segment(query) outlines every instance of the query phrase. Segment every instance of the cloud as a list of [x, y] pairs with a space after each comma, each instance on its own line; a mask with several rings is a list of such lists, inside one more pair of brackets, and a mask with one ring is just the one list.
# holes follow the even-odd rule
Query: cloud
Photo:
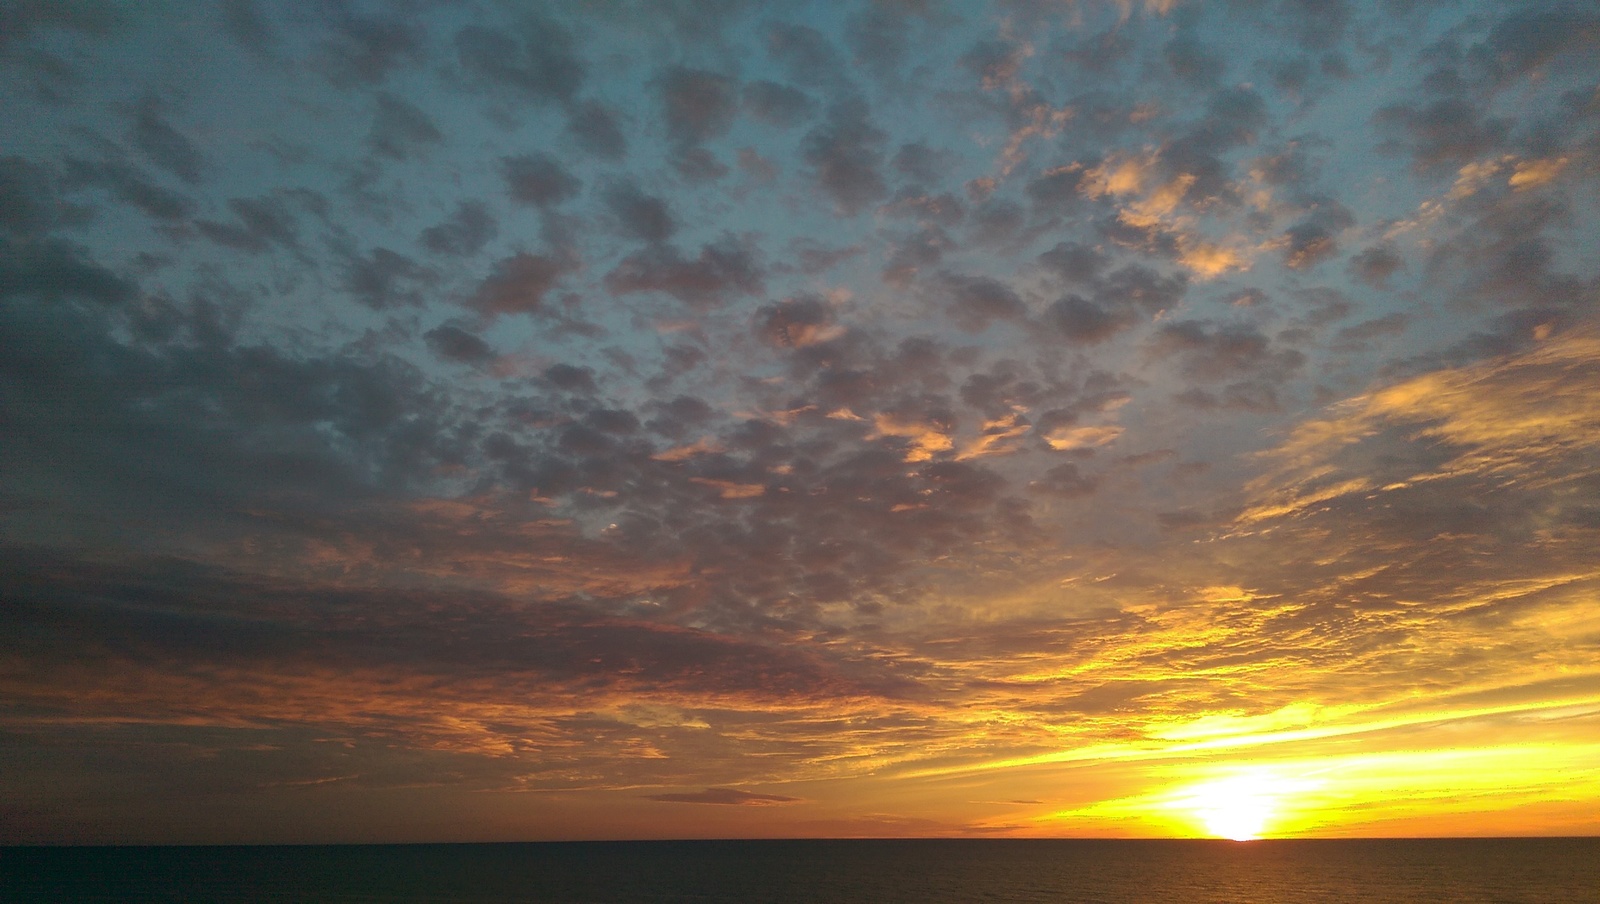
[[422, 300], [416, 289], [407, 286], [431, 281], [432, 273], [405, 256], [386, 248], [376, 248], [367, 256], [352, 256], [347, 265], [345, 275], [345, 287], [357, 301], [375, 310], [380, 310], [401, 305], [418, 305]]
[[1304, 364], [1304, 355], [1294, 349], [1274, 350], [1268, 337], [1245, 324], [1215, 324], [1203, 321], [1185, 320], [1165, 324], [1156, 331], [1152, 348], [1156, 354], [1181, 354], [1183, 372], [1196, 379], [1214, 381], [1256, 371], [1264, 371], [1279, 378], [1291, 374]]
[[685, 258], [674, 248], [663, 246], [627, 255], [605, 278], [605, 286], [613, 293], [663, 292], [697, 309], [718, 305], [732, 295], [754, 295], [760, 292], [764, 283], [764, 271], [756, 256], [755, 249], [746, 241], [735, 236], [724, 236], [718, 240], [705, 244], [695, 258]]
[[1341, 231], [1355, 225], [1354, 215], [1342, 205], [1327, 198], [1315, 203], [1309, 216], [1286, 231], [1285, 264], [1292, 269], [1307, 269], [1333, 256], [1338, 251], [1337, 238]]
[[445, 220], [423, 230], [420, 237], [421, 244], [434, 253], [455, 256], [473, 256], [498, 235], [498, 225], [481, 201], [461, 201], [451, 216]]
[[844, 332], [843, 327], [835, 323], [833, 312], [825, 300], [815, 296], [804, 296], [784, 300], [778, 304], [765, 306], [756, 312], [756, 330], [762, 341], [775, 347], [786, 348], [801, 348], [836, 338]]
[[1461, 165], [1499, 148], [1508, 135], [1510, 123], [1503, 119], [1484, 115], [1482, 110], [1459, 98], [1443, 98], [1422, 104], [1404, 103], [1383, 107], [1373, 114], [1374, 123], [1399, 146], [1410, 151], [1417, 167], [1427, 169]]
[[912, 180], [927, 185], [938, 185], [959, 160], [957, 155], [931, 147], [926, 142], [907, 142], [900, 147], [891, 161], [894, 169]]
[[[1052, 467], [1041, 478], [1030, 483], [1031, 488], [1053, 495], [1073, 497], [1093, 493], [1097, 487], [1097, 481], [1083, 475], [1076, 464], [1068, 462]], [[1058, 438], [1057, 442], [1068, 441], [1066, 448], [1082, 448], [1082, 443], [1072, 442], [1064, 436]]]
[[[133, 165], [113, 160], [96, 163], [75, 158], [67, 158], [63, 181], [67, 186], [94, 185], [103, 187], [119, 200], [132, 205], [153, 218], [166, 221], [186, 220], [193, 213], [194, 205], [190, 199], [155, 182]], [[37, 203], [17, 197], [16, 202], [25, 206], [17, 208], [17, 215], [27, 216], [27, 211]]]
[[818, 185], [833, 201], [839, 212], [848, 216], [883, 197], [888, 190], [880, 170], [886, 135], [871, 122], [866, 102], [857, 98], [835, 103], [827, 113], [826, 121], [809, 132], [803, 143], [803, 157], [812, 168]]
[[[1241, 520], [1255, 521], [1298, 513], [1318, 501], [1342, 498], [1367, 486], [1381, 486], [1397, 500], [1407, 495], [1432, 500], [1449, 483], [1475, 485], [1499, 475], [1508, 477], [1524, 468], [1554, 468], [1558, 483], [1578, 476], [1560, 467], [1562, 460], [1582, 446], [1581, 433], [1572, 432], [1590, 419], [1584, 408], [1591, 393], [1590, 354], [1596, 347], [1593, 335], [1580, 331], [1553, 338], [1523, 354], [1475, 366], [1434, 372], [1350, 400], [1333, 420], [1308, 422], [1279, 451], [1286, 465], [1269, 479], [1281, 486], [1279, 501], [1264, 502], [1245, 513]], [[1392, 444], [1408, 447], [1405, 453], [1388, 461], [1386, 470], [1368, 477], [1348, 476], [1340, 483], [1337, 470], [1317, 465], [1351, 460], [1352, 453]], [[1442, 443], [1437, 454], [1424, 451], [1420, 442]]]
[[112, 6], [100, 3], [53, 4], [49, 3], [19, 3], [6, 6], [4, 23], [6, 27], [4, 36], [0, 38], [0, 48], [14, 40], [19, 41], [38, 29], [61, 29], [96, 36], [106, 35], [125, 23], [125, 16]]
[[244, 48], [258, 55], [266, 55], [278, 45], [279, 37], [272, 25], [251, 0], [227, 0], [222, 6], [222, 24], [227, 33]]
[[1404, 260], [1392, 245], [1380, 244], [1365, 249], [1351, 258], [1349, 266], [1352, 274], [1366, 284], [1375, 288], [1383, 288], [1390, 277], [1404, 267]]
[[1226, 63], [1218, 54], [1204, 44], [1192, 30], [1180, 28], [1179, 32], [1163, 48], [1166, 61], [1172, 72], [1181, 80], [1195, 87], [1208, 87], [1217, 83], [1226, 70]]
[[[1219, 151], [1254, 141], [1253, 130], [1264, 115], [1261, 99], [1252, 92], [1243, 89], [1216, 93], [1205, 115], [1185, 136], [1158, 149], [1136, 154], [1115, 154], [1071, 179], [1087, 198], [1123, 198], [1114, 221], [1105, 223], [1101, 230], [1116, 243], [1173, 257], [1204, 280], [1249, 267], [1249, 258], [1238, 237], [1216, 241], [1200, 228], [1195, 210], [1234, 201], [1238, 189], [1227, 177], [1227, 166], [1216, 156]], [[1308, 246], [1317, 244], [1329, 228], [1320, 221], [1303, 226]], [[1333, 207], [1322, 215], [1333, 228], [1342, 223]]]
[[1350, 4], [1344, 0], [1332, 0], [1326, 3], [1315, 0], [1290, 0], [1281, 4], [1274, 10], [1280, 22], [1302, 46], [1309, 50], [1324, 50], [1338, 46], [1343, 40], [1347, 28], [1354, 13]]
[[1039, 263], [1066, 279], [1078, 283], [1087, 283], [1093, 281], [1107, 264], [1108, 259], [1105, 254], [1097, 249], [1075, 242], [1061, 242], [1049, 250], [1040, 254], [1038, 258]]
[[1409, 326], [1412, 318], [1403, 312], [1395, 312], [1358, 323], [1340, 330], [1330, 345], [1335, 348], [1354, 350], [1362, 347], [1373, 339], [1399, 334]]
[[569, 109], [568, 129], [582, 149], [608, 160], [619, 160], [627, 154], [628, 142], [616, 115], [609, 107], [597, 101], [589, 100], [574, 105]]
[[41, 241], [23, 241], [5, 240], [0, 246], [0, 297], [26, 296], [49, 301], [83, 299], [108, 304], [119, 304], [131, 300], [138, 292], [138, 285], [105, 268], [86, 256], [81, 248], [59, 239], [48, 239]]
[[662, 198], [646, 194], [631, 182], [623, 181], [609, 186], [605, 193], [605, 201], [619, 231], [627, 236], [651, 243], [660, 243], [670, 238], [676, 230], [677, 224], [667, 204]]
[[151, 163], [176, 175], [187, 183], [194, 184], [200, 180], [204, 159], [200, 149], [188, 138], [171, 125], [163, 115], [157, 100], [152, 97], [145, 100], [138, 106], [128, 138]]
[[265, 252], [274, 245], [291, 250], [300, 247], [298, 218], [290, 202], [293, 196], [269, 195], [252, 198], [232, 198], [227, 203], [227, 207], [236, 216], [236, 222], [232, 223], [210, 220], [196, 221], [196, 227], [203, 236], [217, 243], [239, 250], [255, 253]]
[[1187, 289], [1187, 279], [1181, 274], [1164, 276], [1153, 269], [1132, 263], [1113, 271], [1095, 285], [1094, 298], [1101, 303], [1136, 310], [1151, 316], [1173, 309], [1179, 304]]
[[944, 290], [951, 296], [949, 311], [958, 327], [968, 332], [980, 332], [989, 327], [992, 321], [1020, 321], [1028, 315], [1028, 308], [1014, 290], [999, 281], [984, 277], [969, 277], [948, 273], [941, 276]]
[[1052, 303], [1043, 316], [1044, 322], [1070, 341], [1084, 343], [1095, 343], [1104, 341], [1134, 325], [1135, 319], [1126, 311], [1114, 312], [1077, 295], [1068, 295]]
[[951, 193], [945, 193], [935, 196], [924, 195], [912, 189], [903, 189], [881, 208], [880, 212], [886, 216], [913, 218], [920, 224], [949, 227], [960, 223], [966, 214], [965, 205]]
[[573, 269], [573, 262], [565, 258], [548, 255], [520, 252], [498, 262], [489, 276], [484, 278], [467, 301], [468, 305], [486, 314], [539, 313], [545, 311], [545, 298], [563, 277]]
[[[28, 671], [44, 666], [42, 648], [70, 642], [79, 652], [57, 662], [59, 679], [53, 688], [34, 686], [25, 696], [41, 713], [73, 708], [83, 717], [111, 726], [128, 718], [156, 724], [238, 726], [288, 720], [324, 731], [366, 730], [423, 749], [435, 746], [502, 755], [516, 752], [529, 733], [548, 736], [550, 718], [655, 699], [669, 706], [689, 698], [764, 701], [768, 706], [805, 708], [832, 695], [869, 698], [881, 690], [856, 683], [816, 659], [703, 633], [627, 620], [599, 619], [560, 603], [532, 614], [481, 595], [455, 599], [502, 636], [500, 640], [475, 639], [425, 604], [426, 596], [330, 588], [344, 613], [337, 627], [302, 602], [309, 585], [257, 580], [241, 584], [235, 576], [176, 561], [83, 565], [71, 582], [62, 583], [8, 548], [7, 569], [17, 581], [16, 617], [37, 635], [32, 644], [4, 644]], [[378, 694], [377, 688], [406, 673], [454, 677], [450, 704], [416, 686]], [[105, 686], [108, 668], [141, 680]], [[410, 615], [384, 607], [383, 601], [409, 603]], [[428, 641], [454, 637], [455, 654]], [[508, 692], [523, 698], [511, 708], [496, 701]]]
[[664, 793], [644, 796], [649, 800], [669, 802], [742, 806], [764, 806], [797, 802], [801, 799], [777, 795], [762, 794], [727, 788], [708, 788], [699, 792], [675, 793]]
[[686, 147], [678, 149], [673, 155], [672, 164], [675, 170], [687, 180], [692, 183], [713, 181], [721, 178], [729, 173], [729, 168], [720, 161], [715, 154], [703, 147]]
[[[1043, 437], [1049, 447], [1057, 451], [1066, 451], [1097, 448], [1114, 442], [1124, 434], [1125, 429], [1117, 425], [1091, 425], [1079, 426], [1061, 425], [1049, 430]], [[1058, 469], [1046, 473], [1047, 484], [1060, 484], [1071, 485], [1075, 471]]]
[[572, 101], [586, 79], [587, 68], [573, 48], [571, 36], [562, 26], [549, 19], [530, 17], [518, 26], [506, 30], [475, 25], [462, 28], [454, 37], [458, 60], [467, 72], [488, 83], [504, 86], [541, 101]]
[[19, 156], [0, 157], [0, 227], [20, 237], [36, 236], [55, 227], [87, 219], [93, 211], [68, 205], [57, 193], [56, 178], [48, 169]]
[[594, 371], [589, 368], [560, 363], [547, 367], [544, 378], [560, 389], [592, 394], [598, 390], [594, 378]]
[[767, 51], [784, 66], [790, 79], [801, 84], [823, 86], [834, 84], [844, 70], [843, 61], [829, 39], [817, 30], [808, 26], [786, 23], [774, 23], [767, 29], [765, 42]]
[[331, 33], [323, 49], [328, 76], [335, 85], [346, 86], [357, 83], [377, 83], [383, 81], [393, 70], [406, 65], [418, 65], [424, 58], [423, 36], [416, 26], [397, 17], [364, 16], [343, 10], [329, 17], [328, 25]]
[[1495, 24], [1483, 42], [1472, 48], [1468, 59], [1498, 88], [1518, 77], [1528, 76], [1536, 70], [1560, 62], [1578, 69], [1590, 67], [1600, 56], [1600, 17], [1588, 10], [1565, 8], [1559, 3], [1547, 8], [1520, 9]]
[[496, 357], [493, 349], [481, 338], [453, 325], [443, 324], [427, 332], [424, 336], [427, 345], [439, 357], [460, 363], [472, 364], [485, 362]]
[[399, 97], [381, 92], [377, 97], [377, 109], [367, 139], [368, 145], [374, 153], [395, 159], [403, 160], [417, 153], [423, 148], [442, 141], [444, 136], [423, 111]]
[[657, 78], [663, 105], [663, 115], [669, 134], [674, 140], [688, 144], [696, 144], [721, 135], [730, 127], [737, 109], [737, 85], [732, 79], [705, 70], [676, 66], [665, 70]]
[[1050, 169], [1032, 179], [1026, 187], [1026, 192], [1036, 209], [1054, 215], [1066, 213], [1076, 208], [1080, 194], [1084, 189], [1083, 180], [1086, 173], [1081, 165], [1069, 164]]
[[511, 197], [519, 202], [543, 207], [560, 203], [578, 195], [582, 182], [566, 171], [556, 159], [542, 152], [504, 158], [501, 162], [502, 172], [510, 190]]
[[1567, 156], [1517, 161], [1515, 170], [1508, 180], [1508, 184], [1515, 190], [1526, 190], [1551, 183], [1559, 176], [1569, 162]]
[[792, 127], [801, 123], [812, 115], [816, 105], [807, 94], [791, 86], [766, 80], [758, 80], [745, 84], [742, 96], [744, 107], [751, 116], [762, 122], [782, 127]]

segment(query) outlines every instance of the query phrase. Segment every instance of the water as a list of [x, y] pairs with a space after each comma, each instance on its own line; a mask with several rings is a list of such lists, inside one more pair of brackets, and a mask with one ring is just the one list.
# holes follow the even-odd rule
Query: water
[[967, 840], [718, 841], [368, 846], [106, 848], [0, 848], [0, 902], [245, 902], [670, 902], [941, 904], [945, 902], [1079, 902], [1103, 904], [1142, 902], [1308, 902], [1600, 904], [1600, 838], [1565, 839], [1293, 840], [1239, 843], [1211, 841]]

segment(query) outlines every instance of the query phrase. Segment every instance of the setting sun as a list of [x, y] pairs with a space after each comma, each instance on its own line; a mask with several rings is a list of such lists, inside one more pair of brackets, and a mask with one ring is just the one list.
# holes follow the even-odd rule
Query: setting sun
[[1232, 780], [1208, 787], [1194, 799], [1194, 813], [1203, 823], [1209, 834], [1238, 841], [1251, 840], [1259, 837], [1273, 813], [1273, 802], [1250, 791], [1246, 780]]
[[1208, 781], [1181, 789], [1168, 805], [1180, 816], [1195, 824], [1205, 835], [1239, 841], [1252, 840], [1263, 836], [1276, 827], [1287, 799], [1308, 787], [1308, 783], [1295, 781], [1260, 771], [1248, 771], [1220, 779]]

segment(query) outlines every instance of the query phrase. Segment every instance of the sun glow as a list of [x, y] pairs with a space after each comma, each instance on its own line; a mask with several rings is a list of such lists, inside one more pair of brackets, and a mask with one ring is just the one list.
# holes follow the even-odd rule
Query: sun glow
[[1260, 838], [1274, 827], [1287, 800], [1295, 794], [1307, 789], [1307, 783], [1291, 780], [1265, 771], [1251, 770], [1226, 777], [1202, 782], [1179, 790], [1168, 802], [1168, 807], [1197, 825], [1208, 836], [1243, 841]]

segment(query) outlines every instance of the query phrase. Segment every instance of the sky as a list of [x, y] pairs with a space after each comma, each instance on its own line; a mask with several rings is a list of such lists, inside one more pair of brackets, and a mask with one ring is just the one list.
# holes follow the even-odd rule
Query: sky
[[1590, 2], [1358, 0], [855, 0], [851, 2], [105, 2], [0, 2], [0, 776], [0, 843], [372, 842], [805, 836], [1164, 837], [1600, 834], [1600, 11]]

